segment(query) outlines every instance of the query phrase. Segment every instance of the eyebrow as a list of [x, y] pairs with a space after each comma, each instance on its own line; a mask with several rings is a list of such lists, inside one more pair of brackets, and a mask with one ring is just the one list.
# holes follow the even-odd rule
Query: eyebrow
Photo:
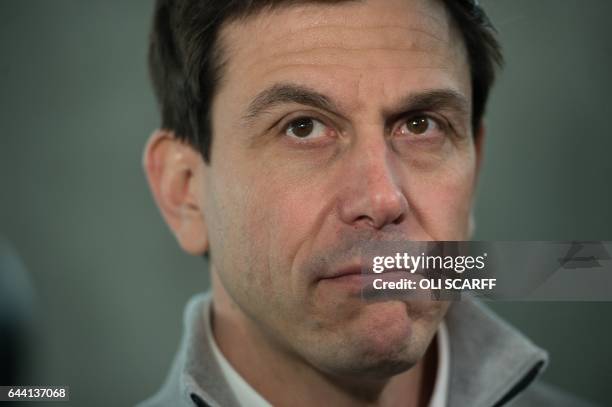
[[403, 97], [392, 111], [385, 111], [385, 117], [390, 117], [390, 121], [409, 112], [415, 112], [427, 110], [452, 110], [462, 115], [466, 115], [470, 114], [470, 104], [467, 98], [461, 93], [452, 89], [433, 89], [410, 94]]
[[[308, 87], [289, 83], [278, 83], [262, 91], [250, 102], [242, 118], [247, 123], [252, 121], [262, 114], [277, 106], [288, 103], [294, 103], [309, 106], [338, 114], [339, 109], [327, 96]], [[463, 115], [468, 115], [470, 111], [470, 103], [464, 95], [456, 90], [443, 88], [421, 91], [409, 94], [399, 99], [394, 108], [385, 110], [384, 115], [390, 122], [410, 112], [449, 109]]]
[[257, 95], [248, 106], [244, 115], [243, 119], [248, 122], [252, 121], [260, 115], [277, 106], [288, 103], [294, 103], [309, 106], [323, 110], [334, 112], [338, 111], [337, 106], [326, 96], [310, 88], [294, 84], [280, 83], [272, 86], [264, 90]]

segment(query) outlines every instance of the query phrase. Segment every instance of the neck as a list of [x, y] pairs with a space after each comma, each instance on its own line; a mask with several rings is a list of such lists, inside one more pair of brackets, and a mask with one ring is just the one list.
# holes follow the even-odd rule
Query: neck
[[213, 296], [212, 313], [212, 325], [214, 337], [220, 350], [235, 370], [261, 395], [273, 405], [305, 405], [370, 406], [408, 406], [417, 407], [426, 406], [431, 396], [436, 373], [437, 355], [436, 346], [430, 346], [425, 356], [413, 368], [394, 376], [382, 379], [372, 380], [355, 377], [337, 377], [322, 372], [264, 333], [253, 320], [244, 314], [227, 293], [215, 273], [212, 273]]

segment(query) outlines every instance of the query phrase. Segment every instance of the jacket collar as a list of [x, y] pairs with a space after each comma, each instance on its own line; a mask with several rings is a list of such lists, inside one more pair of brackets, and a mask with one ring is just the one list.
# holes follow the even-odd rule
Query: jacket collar
[[186, 306], [183, 318], [183, 335], [170, 371], [163, 385], [157, 393], [151, 398], [138, 405], [137, 407], [160, 407], [165, 406], [188, 407], [200, 406], [211, 407], [239, 407], [237, 400], [231, 393], [211, 350], [207, 345], [207, 331], [211, 325], [211, 292], [197, 294], [191, 298]]
[[[519, 332], [496, 316], [476, 300], [467, 298], [452, 304], [445, 319], [450, 338], [450, 379], [448, 399], [448, 407], [479, 406], [501, 406], [514, 397], [530, 384], [546, 365], [548, 358], [545, 351], [537, 347]], [[158, 393], [143, 406], [173, 405], [184, 406], [238, 407], [238, 402], [231, 393], [211, 350], [207, 345], [206, 333], [210, 326], [210, 313], [211, 296], [209, 292], [195, 295], [189, 302], [184, 313], [184, 333], [178, 353], [165, 383]]]
[[548, 362], [548, 356], [545, 351], [537, 347], [521, 333], [503, 321], [476, 300], [467, 298], [453, 303], [446, 317], [450, 340], [451, 374], [448, 403], [449, 407], [476, 406], [500, 406], [512, 399], [528, 386], [543, 370]]

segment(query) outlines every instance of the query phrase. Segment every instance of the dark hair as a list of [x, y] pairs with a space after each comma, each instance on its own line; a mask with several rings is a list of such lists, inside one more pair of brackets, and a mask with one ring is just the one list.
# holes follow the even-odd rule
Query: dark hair
[[[205, 161], [209, 163], [212, 134], [211, 115], [210, 109], [216, 88], [221, 78], [223, 58], [217, 39], [220, 29], [223, 24], [257, 12], [264, 8], [303, 2], [298, 0], [158, 0], [156, 4], [149, 48], [149, 69], [162, 117], [161, 127], [172, 130], [179, 139], [184, 140], [200, 150]], [[473, 0], [442, 0], [462, 33], [468, 53], [471, 72], [473, 108], [472, 125], [475, 131], [483, 116], [489, 92], [494, 80], [496, 67], [501, 65], [503, 61], [499, 44], [496, 39], [494, 30], [482, 8]]]

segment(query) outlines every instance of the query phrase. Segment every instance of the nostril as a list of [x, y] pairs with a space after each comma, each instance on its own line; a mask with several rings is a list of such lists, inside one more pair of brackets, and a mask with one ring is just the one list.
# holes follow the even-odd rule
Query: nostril
[[355, 217], [354, 223], [355, 225], [364, 224], [371, 227], [372, 226], [374, 225], [374, 222], [372, 218], [366, 215], [363, 215], [356, 218]]
[[404, 213], [402, 213], [392, 222], [393, 224], [398, 225], [402, 223], [405, 219], [405, 217], [406, 217]]

